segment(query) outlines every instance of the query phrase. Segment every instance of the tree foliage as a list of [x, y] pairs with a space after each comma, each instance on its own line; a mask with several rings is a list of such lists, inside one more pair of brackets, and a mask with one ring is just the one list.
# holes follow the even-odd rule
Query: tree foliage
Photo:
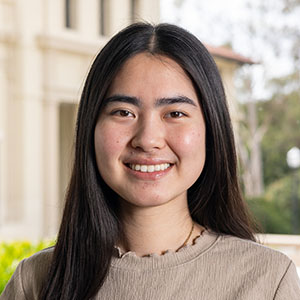
[[[207, 43], [211, 43], [213, 37], [219, 34], [220, 44], [230, 44], [235, 51], [251, 58], [258, 64], [250, 66], [244, 66], [238, 74], [236, 83], [242, 88], [238, 95], [241, 105], [239, 130], [237, 138], [241, 164], [241, 178], [247, 195], [252, 194], [249, 204], [267, 232], [287, 233], [291, 232], [291, 196], [290, 183], [293, 177], [292, 172], [286, 162], [286, 152], [294, 146], [300, 147], [300, 4], [300, 0], [276, 0], [272, 1], [246, 0], [237, 2], [243, 9], [240, 15], [235, 14], [229, 15], [220, 10], [206, 10], [206, 4], [190, 0], [173, 0], [175, 7], [177, 4], [177, 18], [182, 26], [190, 25], [189, 18], [185, 19], [182, 14], [187, 3], [193, 4], [201, 17], [201, 22], [192, 22], [195, 24], [193, 30], [200, 38], [208, 37]], [[263, 181], [262, 188], [258, 188], [257, 182], [261, 183], [261, 177]], [[209, 19], [207, 11], [212, 14]]]
[[[241, 90], [243, 102], [241, 106], [241, 113], [245, 116], [240, 123], [240, 137], [250, 153], [251, 147], [247, 146], [252, 144], [254, 134], [249, 121], [249, 103], [255, 104], [258, 122], [255, 131], [263, 138], [259, 141], [262, 155], [263, 177], [266, 192], [259, 197], [249, 199], [249, 204], [255, 216], [262, 225], [265, 232], [276, 233], [290, 233], [295, 232], [300, 233], [300, 228], [293, 227], [293, 219], [299, 218], [300, 194], [298, 185], [298, 213], [292, 206], [292, 197], [295, 197], [292, 186], [296, 176], [300, 176], [300, 170], [296, 171], [289, 169], [286, 160], [286, 155], [289, 149], [295, 146], [300, 147], [300, 19], [295, 17], [300, 11], [300, 0], [276, 0], [271, 2], [267, 1], [249, 1], [248, 5], [256, 15], [256, 24], [248, 23], [247, 33], [257, 44], [262, 43], [268, 53], [267, 49], [271, 50], [273, 58], [273, 63], [285, 61], [289, 66], [281, 76], [275, 77], [264, 55], [261, 55], [261, 65], [266, 68], [264, 79], [264, 89], [267, 95], [262, 98], [252, 96], [250, 88], [245, 94], [245, 90]], [[243, 85], [248, 80], [255, 82], [256, 72], [252, 72], [248, 67], [245, 77], [241, 81]], [[269, 22], [277, 16], [278, 22]]]
[[52, 241], [42, 241], [36, 244], [34, 244], [28, 241], [17, 241], [15, 242], [1, 242], [0, 245], [0, 295], [5, 287], [15, 270], [17, 266], [21, 260], [32, 255], [36, 252], [51, 246], [55, 243]]
[[300, 147], [300, 91], [295, 90], [288, 94], [276, 94], [268, 101], [257, 103], [260, 122], [263, 123], [267, 118], [269, 123], [267, 130], [262, 141], [263, 164], [264, 168], [264, 181], [266, 185], [268, 185], [277, 180], [289, 174], [291, 171], [286, 162], [286, 155], [289, 149], [295, 146]]

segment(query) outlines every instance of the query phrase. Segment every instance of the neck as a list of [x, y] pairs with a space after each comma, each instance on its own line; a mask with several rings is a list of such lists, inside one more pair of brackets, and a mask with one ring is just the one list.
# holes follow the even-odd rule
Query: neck
[[123, 235], [119, 242], [120, 247], [124, 252], [133, 251], [139, 256], [143, 256], [155, 253], [161, 255], [167, 250], [171, 250], [175, 251], [184, 246], [184, 243], [189, 244], [199, 235], [202, 230], [202, 227], [194, 223], [189, 213], [187, 204], [183, 205], [180, 207], [166, 204], [162, 206], [144, 208], [131, 206], [127, 203], [122, 203], [121, 216], [123, 231]]

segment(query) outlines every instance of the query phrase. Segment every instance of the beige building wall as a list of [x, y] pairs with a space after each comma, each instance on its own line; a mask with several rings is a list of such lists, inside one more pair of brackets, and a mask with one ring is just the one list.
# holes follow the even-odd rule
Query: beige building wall
[[[66, 27], [66, 17], [65, 0], [0, 0], [0, 239], [38, 239], [47, 237], [52, 238], [56, 235], [61, 216], [65, 194], [69, 178], [73, 151], [74, 131], [77, 107], [82, 86], [93, 58], [109, 38], [113, 34], [133, 21], [142, 20], [154, 23], [159, 22], [159, 0], [70, 0], [69, 23]], [[223, 77], [231, 109], [234, 115], [234, 92], [233, 75], [239, 64], [216, 56], [216, 61]]]
[[82, 86], [92, 60], [95, 55], [107, 41], [110, 36], [134, 20], [143, 19], [153, 22], [159, 22], [159, 0], [148, 1], [144, 0], [70, 0], [69, 23], [66, 24], [65, 0], [0, 0], [0, 239], [38, 239], [46, 237], [52, 238], [56, 235], [62, 211], [64, 196], [70, 173], [71, 158], [76, 112]]
[[238, 120], [238, 111], [237, 102], [238, 104], [235, 85], [234, 79], [235, 77], [235, 72], [240, 68], [241, 64], [238, 63], [227, 59], [216, 57], [215, 56], [215, 60], [222, 77], [223, 82], [230, 112], [233, 123], [236, 124]]

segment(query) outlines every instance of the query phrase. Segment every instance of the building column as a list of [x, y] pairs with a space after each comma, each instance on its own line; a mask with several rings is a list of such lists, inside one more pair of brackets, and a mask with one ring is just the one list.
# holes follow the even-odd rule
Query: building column
[[43, 146], [44, 144], [43, 155], [43, 163], [44, 167], [43, 174], [43, 184], [44, 188], [43, 193], [43, 207], [42, 211], [43, 217], [42, 223], [43, 231], [43, 237], [50, 238], [54, 238], [57, 234], [64, 202], [59, 197], [59, 103], [55, 101], [46, 101], [44, 102], [43, 123], [44, 127], [42, 141]]
[[31, 95], [25, 94], [23, 101], [24, 112], [23, 130], [24, 128], [23, 135], [23, 180], [24, 192], [23, 196], [24, 202], [24, 222], [26, 229], [23, 236], [29, 238], [38, 239], [42, 237], [42, 230], [41, 226], [43, 219], [43, 166], [42, 153], [43, 147], [42, 143], [43, 133], [43, 121], [42, 116], [43, 110], [41, 98], [32, 94]]
[[6, 51], [5, 46], [0, 46], [0, 104], [0, 233], [2, 227], [4, 223], [4, 219], [5, 199], [6, 198], [5, 191], [5, 163], [4, 165], [5, 159], [5, 135], [6, 137], [5, 130], [5, 117], [7, 113], [6, 103], [7, 101], [7, 81], [5, 69], [6, 61], [7, 60], [6, 55]]
[[107, 0], [107, 12], [110, 17], [107, 21], [109, 21], [109, 24], [107, 24], [108, 29], [106, 33], [109, 37], [115, 34], [122, 29], [131, 23], [131, 8], [130, 1], [109, 0], [108, 2]]

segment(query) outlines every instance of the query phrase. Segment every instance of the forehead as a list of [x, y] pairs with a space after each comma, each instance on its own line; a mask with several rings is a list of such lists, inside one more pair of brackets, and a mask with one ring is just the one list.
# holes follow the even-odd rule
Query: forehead
[[142, 99], [151, 97], [156, 98], [166, 97], [182, 95], [198, 100], [194, 86], [190, 78], [179, 64], [170, 58], [162, 55], [154, 55], [146, 53], [140, 53], [127, 60], [121, 68], [114, 79], [108, 92], [108, 97], [115, 93], [138, 97]]

